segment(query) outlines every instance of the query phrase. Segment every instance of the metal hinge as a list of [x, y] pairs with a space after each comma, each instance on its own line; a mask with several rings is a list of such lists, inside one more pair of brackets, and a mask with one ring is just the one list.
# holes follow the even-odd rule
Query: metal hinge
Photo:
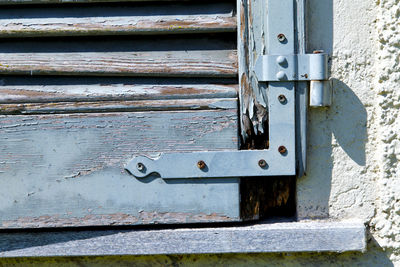
[[281, 55], [264, 55], [258, 58], [255, 68], [256, 76], [259, 82], [293, 81], [310, 81], [310, 107], [327, 107], [331, 105], [332, 97], [332, 91], [328, 73], [328, 62], [329, 56], [321, 51], [317, 51], [312, 54], [303, 54]]
[[259, 82], [288, 81], [308, 81], [317, 80], [319, 81], [328, 80], [328, 55], [323, 53], [319, 53], [317, 54], [305, 54], [283, 55], [264, 55], [258, 58], [255, 68], [255, 72]]

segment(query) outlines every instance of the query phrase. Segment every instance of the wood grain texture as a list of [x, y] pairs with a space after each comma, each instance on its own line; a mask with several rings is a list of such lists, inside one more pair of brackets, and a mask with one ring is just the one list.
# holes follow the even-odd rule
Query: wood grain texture
[[239, 221], [239, 183], [238, 178], [198, 180], [168, 181], [151, 176], [143, 179], [137, 179], [126, 172], [123, 167], [134, 155], [173, 151], [192, 151], [238, 149], [236, 108], [224, 110], [191, 111], [104, 113], [57, 115], [24, 115], [0, 116], [0, 228], [52, 227], [96, 225], [115, 225], [163, 223], [180, 223], [214, 221]]
[[[183, 229], [129, 230], [50, 232], [26, 233], [1, 233], [0, 256], [5, 257], [59, 256], [132, 255], [181, 254], [228, 253], [313, 252], [336, 252], [354, 251], [365, 252], [367, 246], [365, 227], [362, 221], [340, 221], [336, 222], [321, 221], [315, 222], [263, 223], [250, 226], [228, 227], [189, 228]], [[237, 264], [248, 262], [244, 259]]]
[[[88, 3], [102, 3], [115, 2], [119, 2], [122, 0], [0, 0], [0, 5], [17, 5], [24, 4], [22, 5], [29, 4], [74, 4], [79, 3], [83, 4]], [[182, 2], [197, 1], [195, 0], [124, 0], [124, 2], [153, 2], [166, 1], [164, 2], [178, 1]]]
[[142, 76], [199, 77], [235, 77], [237, 74], [237, 59], [235, 50], [205, 50], [203, 51], [155, 51], [123, 52], [94, 52], [72, 53], [0, 53], [0, 74], [51, 75], [85, 75]]
[[[12, 82], [20, 83], [17, 85], [8, 83], [9, 79], [5, 78], [0, 80], [3, 85], [0, 85], [0, 103], [4, 104], [17, 103], [33, 103], [85, 101], [124, 100], [124, 101], [139, 100], [192, 99], [215, 98], [236, 98], [238, 88], [237, 84], [178, 84], [179, 81], [174, 81], [174, 84], [155, 84], [152, 80], [149, 84], [143, 83], [146, 81], [121, 81], [121, 83], [110, 83], [110, 81], [101, 81], [105, 83], [98, 83], [98, 81], [92, 81], [91, 84], [81, 84], [71, 83], [71, 79], [63, 80], [58, 78], [54, 79], [32, 80], [33, 84], [28, 82], [29, 78], [22, 79], [20, 78], [12, 79]], [[55, 82], [62, 83], [50, 85]]]
[[7, 104], [0, 104], [0, 114], [40, 114], [55, 113], [104, 112], [149, 111], [163, 111], [186, 110], [198, 110], [221, 109], [234, 109], [237, 105], [237, 100], [234, 98], [228, 99], [230, 98], [220, 99], [217, 98], [213, 99], [181, 99], [159, 100], [124, 101], [108, 101], [86, 102], [64, 102], [42, 103]]
[[141, 3], [131, 4], [124, 3], [110, 4], [83, 5], [78, 7], [62, 6], [39, 7], [31, 6], [23, 8], [4, 7], [0, 11], [0, 37], [26, 37], [49, 36], [70, 36], [93, 35], [154, 34], [197, 33], [224, 32], [236, 32], [236, 19], [234, 15], [235, 6], [230, 3], [213, 3], [187, 3], [183, 4], [157, 3], [145, 4]]

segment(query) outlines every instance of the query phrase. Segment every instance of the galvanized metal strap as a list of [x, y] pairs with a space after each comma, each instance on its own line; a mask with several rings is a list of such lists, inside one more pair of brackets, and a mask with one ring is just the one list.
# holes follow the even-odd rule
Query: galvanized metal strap
[[274, 150], [256, 150], [226, 151], [191, 152], [187, 153], [162, 153], [156, 158], [151, 158], [144, 156], [138, 156], [133, 158], [124, 168], [137, 178], [143, 178], [153, 174], [157, 175], [164, 179], [206, 178], [238, 177], [239, 176], [264, 176], [287, 175], [295, 175], [295, 165], [292, 163], [294, 159], [294, 150], [289, 151], [286, 147], [281, 146]]

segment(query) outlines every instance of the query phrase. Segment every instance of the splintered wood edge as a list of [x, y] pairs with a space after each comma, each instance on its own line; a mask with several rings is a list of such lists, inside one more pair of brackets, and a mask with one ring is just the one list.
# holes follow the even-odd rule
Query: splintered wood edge
[[366, 248], [366, 232], [364, 224], [360, 220], [338, 222], [322, 221], [314, 222], [268, 223], [256, 224], [251, 226], [235, 227], [194, 228], [149, 230], [97, 230], [45, 232], [1, 233], [0, 257], [61, 256], [112, 255], [188, 254], [221, 253], [252, 253], [275, 252], [334, 252], [357, 251], [364, 252]]

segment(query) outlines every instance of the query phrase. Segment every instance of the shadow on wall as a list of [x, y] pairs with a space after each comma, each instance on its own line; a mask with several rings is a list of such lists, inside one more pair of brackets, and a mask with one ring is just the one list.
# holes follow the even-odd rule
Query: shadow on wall
[[[308, 143], [307, 176], [298, 180], [297, 189], [297, 215], [299, 219], [310, 218], [325, 218], [329, 216], [329, 200], [331, 192], [331, 188], [333, 164], [333, 151], [336, 147], [340, 147], [357, 164], [363, 167], [366, 163], [365, 146], [367, 139], [367, 113], [365, 108], [351, 88], [341, 81], [333, 78], [332, 82], [334, 94], [332, 106], [328, 109], [309, 109], [308, 134]], [[308, 0], [308, 13], [307, 20], [308, 40], [307, 49], [309, 53], [315, 50], [323, 50], [332, 56], [333, 49], [333, 1]], [[334, 143], [333, 136], [336, 141]]]

